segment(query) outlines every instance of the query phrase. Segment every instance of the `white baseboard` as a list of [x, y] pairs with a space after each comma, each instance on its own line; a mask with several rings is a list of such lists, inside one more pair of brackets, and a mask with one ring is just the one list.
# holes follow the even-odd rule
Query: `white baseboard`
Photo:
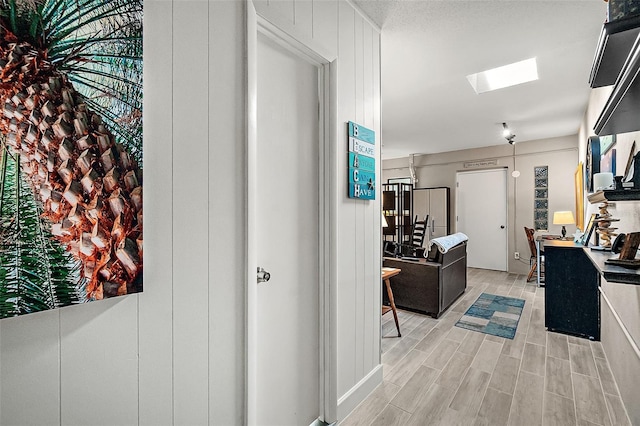
[[333, 426], [337, 424], [338, 423], [326, 423], [319, 419], [315, 419], [317, 420], [315, 421], [308, 426]]
[[336, 424], [337, 423], [333, 423], [329, 424], [324, 422], [319, 419], [317, 419], [308, 426], [331, 426]]
[[382, 383], [383, 377], [383, 373], [382, 364], [379, 364], [353, 387], [338, 400], [338, 407], [337, 412], [339, 420], [342, 420], [348, 415], [379, 385]]

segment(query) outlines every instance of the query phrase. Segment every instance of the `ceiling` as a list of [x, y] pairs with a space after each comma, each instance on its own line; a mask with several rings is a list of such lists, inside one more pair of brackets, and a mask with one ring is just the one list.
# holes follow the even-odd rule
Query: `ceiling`
[[[606, 3], [602, 0], [531, 1], [517, 0], [469, 1], [447, 0], [355, 0], [356, 4], [381, 27], [381, 124], [382, 158], [386, 159], [496, 145], [507, 142], [502, 136], [502, 122], [506, 122], [516, 135], [515, 142], [520, 142], [577, 134], [588, 102], [589, 90], [588, 79], [599, 35], [606, 18]], [[539, 80], [477, 95], [467, 80], [467, 75], [531, 58], [537, 57]]]

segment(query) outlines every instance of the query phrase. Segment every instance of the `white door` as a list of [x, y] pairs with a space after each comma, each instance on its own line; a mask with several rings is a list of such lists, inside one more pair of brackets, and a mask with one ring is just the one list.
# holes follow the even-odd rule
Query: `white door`
[[256, 425], [309, 425], [319, 417], [320, 406], [319, 383], [319, 168], [319, 69], [304, 59], [259, 32], [257, 50], [257, 88], [256, 217], [257, 264], [270, 273], [270, 281], [257, 284], [256, 343]]
[[507, 271], [507, 178], [506, 169], [499, 169], [457, 173], [456, 201], [457, 231], [466, 234], [469, 238], [467, 249], [467, 263], [469, 267], [473, 267], [503, 271]]

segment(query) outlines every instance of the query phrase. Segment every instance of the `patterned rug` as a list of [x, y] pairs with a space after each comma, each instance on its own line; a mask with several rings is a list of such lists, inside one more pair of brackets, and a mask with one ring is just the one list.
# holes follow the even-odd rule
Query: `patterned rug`
[[455, 325], [462, 328], [506, 338], [513, 339], [515, 335], [518, 323], [526, 300], [483, 293], [482, 293], [474, 303], [465, 313], [462, 317]]

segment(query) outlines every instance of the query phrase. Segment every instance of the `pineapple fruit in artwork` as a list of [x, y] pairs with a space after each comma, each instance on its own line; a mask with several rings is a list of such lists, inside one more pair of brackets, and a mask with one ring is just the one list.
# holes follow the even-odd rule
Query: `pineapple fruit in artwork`
[[2, 135], [0, 158], [0, 318], [141, 291], [143, 263], [142, 202], [143, 198], [142, 147], [142, 1], [42, 0], [3, 2], [0, 6], [0, 128]]

